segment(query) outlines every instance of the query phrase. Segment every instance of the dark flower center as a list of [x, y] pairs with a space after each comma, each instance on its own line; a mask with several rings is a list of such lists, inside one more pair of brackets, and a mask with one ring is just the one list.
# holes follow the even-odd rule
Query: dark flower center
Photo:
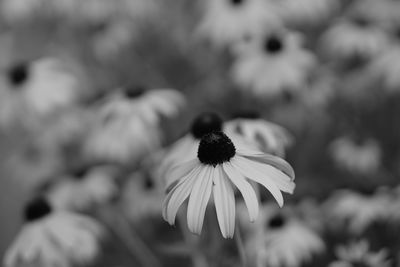
[[142, 86], [133, 86], [131, 87], [127, 87], [124, 92], [124, 95], [129, 99], [137, 98], [138, 97], [142, 95], [146, 92], [146, 88]]
[[228, 136], [227, 136], [222, 132], [213, 132], [207, 134], [202, 137], [199, 145], [198, 152], [198, 157], [200, 161], [204, 164], [215, 166], [222, 163], [227, 162], [233, 157], [235, 156], [236, 150], [234, 145]]
[[146, 177], [144, 183], [144, 187], [146, 190], [150, 190], [154, 188], [154, 184], [153, 180], [149, 177]]
[[274, 229], [281, 228], [285, 223], [285, 219], [281, 214], [277, 214], [271, 218], [268, 222], [268, 228]]
[[275, 36], [271, 36], [267, 38], [264, 44], [264, 49], [267, 53], [271, 53], [272, 54], [277, 53], [283, 50], [283, 43], [281, 39], [279, 37]]
[[25, 220], [29, 222], [37, 220], [44, 217], [49, 214], [51, 213], [52, 209], [48, 201], [43, 197], [37, 197], [29, 202], [26, 206], [24, 212], [24, 214]]
[[89, 168], [85, 167], [81, 167], [77, 168], [71, 172], [71, 177], [72, 175], [73, 179], [77, 180], [81, 180], [85, 178], [89, 171]]
[[22, 85], [28, 78], [29, 74], [29, 68], [28, 64], [25, 64], [21, 63], [14, 66], [9, 69], [7, 74], [9, 82], [13, 85], [16, 86]]
[[369, 27], [371, 25], [371, 21], [367, 18], [362, 16], [354, 16], [351, 20], [353, 24], [357, 26], [358, 27], [362, 28]]
[[244, 4], [242, 3], [246, 0], [230, 0], [231, 4], [235, 6], [240, 6], [238, 5]]
[[192, 124], [191, 129], [191, 134], [197, 139], [199, 139], [206, 134], [217, 131], [221, 131], [222, 129], [222, 120], [217, 114], [213, 113], [209, 112], [211, 113], [204, 113], [197, 117], [195, 119]]

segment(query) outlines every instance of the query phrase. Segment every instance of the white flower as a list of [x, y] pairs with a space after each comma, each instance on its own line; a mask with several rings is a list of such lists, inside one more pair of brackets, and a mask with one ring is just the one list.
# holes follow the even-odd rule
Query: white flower
[[388, 209], [391, 203], [390, 198], [385, 194], [379, 194], [368, 196], [362, 195], [358, 193], [347, 190], [343, 190], [337, 192], [326, 201], [325, 207], [328, 223], [335, 227], [343, 226], [354, 234], [361, 234], [373, 223], [379, 221], [386, 220], [389, 214]]
[[109, 116], [133, 116], [137, 117], [151, 125], [158, 126], [160, 121], [161, 117], [171, 118], [177, 116], [186, 103], [185, 97], [178, 91], [171, 89], [147, 89], [140, 87], [128, 87], [123, 90], [119, 90], [106, 99], [105, 102], [100, 109], [100, 112], [104, 117]]
[[381, 161], [381, 150], [379, 146], [375, 140], [371, 139], [366, 140], [359, 144], [356, 143], [351, 139], [347, 137], [341, 137], [332, 142], [330, 146], [331, 154], [336, 164], [340, 167], [354, 173], [370, 174], [375, 172], [379, 169]]
[[125, 164], [139, 162], [152, 151], [160, 147], [161, 143], [160, 120], [164, 117], [168, 118], [177, 116], [182, 107], [185, 103], [185, 99], [179, 92], [168, 89], [158, 89], [147, 92], [140, 90], [127, 89], [124, 93], [118, 92], [112, 95], [102, 104], [98, 108], [96, 124], [93, 129], [91, 134], [88, 138], [84, 148], [85, 154], [88, 158], [96, 160], [116, 162]]
[[261, 38], [256, 38], [250, 41], [248, 46], [238, 51], [238, 56], [232, 67], [231, 74], [233, 79], [243, 90], [247, 90], [256, 96], [269, 97], [278, 95], [287, 90], [292, 92], [303, 88], [306, 84], [311, 70], [315, 64], [315, 56], [301, 47], [301, 41], [298, 35], [293, 33], [273, 32]]
[[205, 3], [205, 8], [203, 17], [198, 30], [199, 34], [211, 40], [214, 45], [219, 46], [224, 46], [231, 45], [238, 41], [241, 41], [247, 34], [263, 30], [267, 27], [275, 26], [281, 24], [271, 5], [269, 5], [267, 1], [259, 0], [206, 0]]
[[235, 206], [234, 187], [238, 188], [244, 199], [249, 213], [250, 221], [255, 221], [259, 212], [257, 196], [249, 181], [253, 181], [259, 183], [269, 190], [281, 207], [283, 203], [283, 197], [281, 192], [293, 193], [295, 186], [294, 181], [294, 171], [286, 161], [274, 156], [246, 149], [246, 147], [236, 147], [229, 138], [223, 132], [213, 132], [203, 136], [200, 142], [198, 150], [198, 157], [176, 166], [170, 175], [175, 184], [167, 195], [163, 204], [163, 218], [173, 225], [179, 208], [189, 196], [187, 218], [189, 230], [194, 233], [200, 234], [202, 227], [206, 208], [212, 192], [220, 228], [224, 238], [230, 238], [234, 235], [235, 217]]
[[284, 157], [286, 148], [290, 146], [293, 142], [293, 136], [286, 129], [281, 126], [271, 122], [269, 122], [261, 118], [240, 118], [231, 120], [225, 123], [225, 130], [228, 134], [233, 133], [237, 134], [243, 137], [244, 139], [249, 141], [249, 142], [257, 144], [258, 149], [266, 153], [275, 155], [280, 157]]
[[387, 249], [382, 249], [377, 252], [370, 251], [369, 244], [365, 239], [360, 241], [351, 243], [346, 246], [338, 246], [336, 249], [336, 254], [339, 260], [333, 262], [328, 265], [328, 267], [354, 267], [358, 266], [377, 267], [387, 267], [392, 266], [387, 258], [388, 258], [388, 253]]
[[46, 194], [49, 200], [55, 208], [64, 210], [81, 211], [87, 211], [91, 208], [98, 205], [106, 204], [114, 198], [118, 194], [118, 189], [113, 176], [115, 169], [105, 166], [93, 167], [89, 170], [80, 170], [65, 177], [51, 186]]
[[22, 121], [26, 124], [30, 124], [30, 119], [36, 119], [50, 114], [60, 108], [71, 106], [78, 100], [82, 83], [69, 67], [69, 66], [59, 59], [53, 58], [44, 58], [25, 64], [18, 64], [8, 70], [0, 79], [0, 123], [7, 125], [12, 123], [16, 120]]
[[333, 0], [286, 0], [278, 1], [270, 0], [271, 3], [277, 6], [277, 11], [279, 15], [284, 21], [294, 25], [303, 24], [316, 24], [327, 19], [332, 15], [333, 11], [337, 10], [339, 6], [339, 1]]
[[382, 29], [382, 28], [374, 24], [367, 18], [354, 16], [347, 19], [343, 19], [332, 25], [321, 37], [321, 46], [323, 50], [327, 52], [330, 57], [334, 59], [345, 60], [368, 60], [380, 52], [383, 51], [388, 44], [388, 38], [386, 34]]
[[13, 243], [5, 253], [4, 264], [6, 267], [29, 266], [35, 266], [52, 267], [56, 266], [65, 267], [82, 264], [88, 264], [96, 258], [100, 251], [99, 243], [104, 234], [103, 227], [94, 220], [89, 217], [68, 212], [60, 211], [52, 211], [48, 202], [44, 198], [39, 198], [29, 203], [26, 209], [25, 214], [27, 222]]
[[266, 204], [261, 208], [260, 217], [256, 224], [252, 233], [246, 241], [246, 250], [249, 257], [255, 264], [258, 267], [266, 266], [277, 267], [283, 266], [288, 267], [295, 267], [302, 266], [302, 264], [311, 260], [314, 255], [322, 253], [325, 249], [325, 245], [319, 234], [294, 215], [294, 211], [290, 209], [279, 210], [276, 206]]
[[372, 59], [366, 70], [365, 76], [368, 77], [373, 81], [377, 81], [382, 82], [384, 91], [386, 88], [387, 92], [395, 92], [399, 91], [400, 85], [400, 78], [398, 74], [400, 70], [400, 49], [397, 43], [391, 46], [384, 50]]

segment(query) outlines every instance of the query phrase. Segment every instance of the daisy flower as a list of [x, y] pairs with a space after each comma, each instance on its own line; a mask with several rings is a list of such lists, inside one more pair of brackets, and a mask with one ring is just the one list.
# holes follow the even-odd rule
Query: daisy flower
[[185, 97], [178, 91], [171, 89], [147, 89], [140, 86], [132, 87], [127, 87], [122, 90], [118, 90], [107, 99], [100, 109], [100, 113], [104, 116], [109, 116], [128, 115], [137, 117], [151, 125], [159, 125], [161, 117], [171, 118], [177, 116], [186, 103]]
[[69, 67], [61, 60], [54, 58], [43, 58], [32, 62], [18, 64], [8, 69], [0, 78], [0, 123], [7, 125], [13, 123], [16, 119], [28, 123], [31, 119], [40, 118], [53, 112], [57, 109], [70, 106], [78, 100], [78, 96], [82, 83]]
[[5, 253], [4, 262], [4, 266], [8, 267], [27, 266], [38, 266], [49, 267], [58, 266], [65, 267], [89, 263], [97, 257], [100, 251], [100, 241], [104, 234], [103, 227], [94, 220], [89, 217], [68, 212], [62, 211], [53, 211], [51, 206], [45, 198], [36, 198], [27, 205], [25, 212], [25, 217], [26, 223], [17, 237]]
[[345, 60], [349, 61], [354, 60], [359, 60], [363, 61], [368, 60], [385, 49], [388, 44], [388, 37], [382, 28], [372, 22], [369, 18], [358, 15], [354, 15], [347, 18], [343, 18], [329, 28], [321, 37], [321, 44], [322, 50], [326, 52], [330, 56], [335, 59]]
[[269, 0], [277, 6], [277, 11], [279, 15], [284, 21], [289, 23], [293, 25], [304, 24], [315, 24], [325, 20], [329, 18], [336, 9], [338, 9], [339, 1], [333, 0], [287, 0], [279, 1]]
[[314, 55], [301, 47], [301, 37], [293, 33], [276, 32], [267, 34], [262, 38], [253, 39], [243, 48], [238, 51], [238, 56], [232, 67], [231, 74], [234, 81], [244, 90], [248, 90], [256, 96], [269, 97], [281, 94], [284, 90], [293, 91], [301, 89], [307, 84], [307, 80], [311, 71], [315, 64], [315, 59]]
[[252, 234], [248, 239], [245, 246], [247, 252], [250, 259], [254, 260], [255, 266], [260, 267], [264, 266], [277, 267], [283, 266], [290, 267], [298, 267], [311, 260], [313, 256], [324, 252], [325, 248], [325, 244], [319, 234], [309, 227], [295, 216], [293, 210], [288, 209], [278, 210], [276, 206], [266, 204], [261, 209], [260, 218], [256, 223], [255, 229]]
[[139, 88], [127, 89], [123, 92], [118, 92], [107, 99], [98, 108], [96, 123], [86, 142], [84, 150], [87, 157], [95, 160], [116, 162], [125, 164], [140, 161], [152, 151], [160, 147], [161, 143], [160, 121], [162, 117], [172, 117], [177, 116], [185, 102], [184, 97], [176, 91], [167, 89], [159, 89], [146, 92]]
[[381, 160], [381, 150], [378, 144], [375, 140], [371, 139], [366, 140], [361, 143], [356, 143], [351, 139], [347, 137], [340, 137], [332, 142], [330, 146], [331, 155], [336, 164], [340, 167], [351, 172], [357, 173], [368, 174], [375, 173], [379, 169]]
[[50, 187], [46, 193], [47, 197], [52, 204], [54, 208], [65, 210], [78, 211], [87, 211], [96, 206], [108, 203], [118, 194], [118, 189], [113, 177], [115, 173], [115, 169], [107, 166], [100, 166], [88, 169], [85, 168], [76, 170], [76, 171], [64, 177]]
[[232, 238], [234, 233], [235, 219], [235, 206], [234, 187], [238, 188], [242, 195], [246, 204], [251, 222], [255, 221], [259, 211], [257, 196], [249, 181], [253, 181], [259, 183], [269, 190], [280, 206], [283, 206], [283, 197], [281, 192], [293, 193], [295, 186], [294, 181], [294, 172], [291, 166], [285, 161], [277, 157], [248, 149], [232, 143], [231, 139], [222, 132], [213, 132], [203, 136], [199, 144], [197, 157], [178, 166], [169, 174], [176, 183], [169, 192], [164, 201], [162, 214], [165, 221], [173, 225], [179, 208], [187, 198], [189, 198], [187, 215], [188, 227], [190, 231], [197, 234], [201, 233], [206, 208], [212, 192], [216, 209], [219, 226], [224, 238]]
[[205, 8], [202, 20], [200, 23], [198, 30], [199, 34], [211, 40], [214, 45], [219, 46], [226, 46], [241, 40], [249, 33], [265, 30], [265, 27], [270, 27], [273, 25], [279, 25], [280, 22], [272, 7], [267, 1], [259, 0], [206, 0], [205, 3]]
[[286, 148], [290, 146], [293, 142], [293, 136], [283, 127], [271, 122], [267, 121], [257, 116], [253, 118], [240, 117], [236, 119], [231, 120], [225, 123], [225, 130], [228, 134], [233, 133], [237, 134], [241, 136], [246, 140], [252, 143], [255, 143], [260, 150], [266, 153], [275, 155], [280, 157], [284, 157]]
[[333, 262], [328, 265], [328, 267], [354, 267], [358, 266], [377, 267], [377, 266], [386, 267], [392, 266], [390, 262], [387, 258], [389, 253], [387, 249], [382, 249], [376, 252], [370, 250], [368, 241], [364, 240], [359, 241], [351, 243], [345, 246], [338, 246], [336, 249], [336, 253], [338, 260]]
[[398, 74], [400, 70], [400, 49], [397, 44], [391, 46], [387, 49], [383, 51], [372, 59], [367, 67], [365, 75], [374, 81], [378, 81], [382, 83], [384, 89], [385, 89], [389, 92], [395, 92], [399, 91], [400, 85], [400, 78]]
[[324, 205], [327, 212], [326, 217], [333, 227], [343, 226], [344, 225], [350, 232], [357, 235], [363, 232], [374, 222], [387, 219], [388, 213], [387, 207], [391, 206], [390, 198], [385, 194], [377, 194], [370, 196], [361, 195], [361, 194], [347, 190], [342, 190], [337, 192], [327, 200]]

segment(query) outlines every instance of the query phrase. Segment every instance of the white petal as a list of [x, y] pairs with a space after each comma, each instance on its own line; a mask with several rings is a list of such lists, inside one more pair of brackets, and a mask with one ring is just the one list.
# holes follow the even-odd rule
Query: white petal
[[163, 215], [164, 220], [168, 221], [168, 223], [172, 225], [174, 224], [176, 215], [179, 208], [189, 195], [191, 192], [195, 181], [199, 174], [199, 171], [201, 166], [197, 166], [196, 168], [192, 170], [189, 174], [180, 180], [178, 184], [169, 192], [164, 201], [163, 206], [162, 217]]
[[244, 175], [248, 178], [257, 182], [264, 186], [274, 197], [277, 201], [280, 207], [282, 207], [284, 202], [282, 194], [279, 189], [271, 179], [269, 178], [267, 173], [263, 173], [258, 169], [253, 169], [248, 163], [249, 160], [245, 158], [241, 157], [237, 157], [237, 159], [235, 159], [235, 158], [231, 160], [233, 166], [234, 166]]
[[293, 169], [290, 164], [281, 158], [273, 155], [267, 154], [260, 152], [248, 150], [239, 150], [241, 151], [237, 151], [237, 154], [250, 159], [256, 161], [271, 165], [279, 170], [283, 172], [287, 175], [293, 180], [295, 179], [295, 174]]
[[234, 192], [231, 184], [226, 175], [221, 168], [217, 167], [215, 171], [214, 179], [213, 194], [219, 226], [221, 231], [224, 238], [232, 238], [234, 233], [235, 221], [235, 203]]
[[169, 188], [170, 187], [180, 179], [185, 176], [191, 171], [198, 165], [199, 165], [199, 161], [196, 157], [195, 159], [176, 165], [169, 170], [166, 175], [166, 188], [167, 192]]
[[255, 161], [247, 160], [244, 158], [251, 167], [251, 168], [255, 170], [259, 170], [265, 176], [269, 177], [281, 191], [286, 192], [292, 194], [295, 188], [295, 184], [289, 176], [279, 170], [276, 169], [272, 166], [262, 163]]
[[214, 168], [208, 165], [200, 167], [203, 169], [196, 178], [196, 181], [191, 192], [189, 201], [188, 206], [187, 218], [189, 230], [194, 233], [200, 234], [202, 229], [205, 213], [206, 208], [211, 194], [212, 185]]
[[249, 213], [250, 221], [254, 221], [258, 217], [259, 207], [258, 200], [255, 192], [252, 186], [247, 182], [245, 177], [241, 174], [239, 170], [237, 170], [233, 167], [231, 163], [228, 162], [223, 164], [223, 169], [230, 180], [237, 187], [241, 193], [243, 197]]

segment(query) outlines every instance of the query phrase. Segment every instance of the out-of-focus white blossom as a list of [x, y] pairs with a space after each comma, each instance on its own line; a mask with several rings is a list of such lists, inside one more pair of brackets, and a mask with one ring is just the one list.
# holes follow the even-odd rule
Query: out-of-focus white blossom
[[100, 241], [104, 235], [104, 230], [102, 226], [94, 220], [86, 216], [63, 211], [52, 211], [50, 206], [46, 200], [39, 198], [29, 204], [25, 212], [27, 222], [23, 227], [11, 246], [6, 252], [4, 259], [4, 267], [35, 266], [52, 267], [56, 266], [67, 267], [74, 265], [84, 264], [88, 264], [94, 260], [99, 255], [100, 249]]
[[237, 51], [237, 57], [232, 67], [231, 74], [234, 81], [243, 91], [247, 91], [258, 97], [272, 97], [282, 94], [284, 91], [295, 92], [305, 87], [311, 71], [315, 65], [316, 60], [313, 54], [302, 47], [301, 37], [295, 33], [287, 32], [278, 31], [269, 33], [261, 38], [254, 38]]
[[324, 242], [317, 232], [316, 232], [305, 223], [297, 218], [292, 209], [286, 209], [280, 210], [275, 206], [268, 204], [264, 204], [261, 208], [259, 221], [255, 222], [256, 225], [248, 226], [253, 228], [245, 243], [246, 250], [249, 258], [257, 267], [269, 266], [274, 267], [295, 267], [302, 266], [303, 263], [308, 262], [315, 256], [325, 251], [325, 246]]
[[383, 248], [376, 252], [370, 250], [369, 244], [367, 240], [363, 240], [351, 243], [345, 246], [338, 246], [336, 249], [336, 254], [339, 260], [330, 263], [328, 267], [349, 267], [364, 266], [375, 267], [379, 266], [386, 267], [392, 266], [388, 258], [388, 250]]
[[380, 221], [386, 221], [389, 215], [388, 208], [391, 204], [390, 197], [386, 194], [378, 194], [367, 196], [347, 190], [343, 190], [335, 193], [329, 198], [325, 204], [326, 216], [328, 224], [330, 223], [334, 228], [340, 227], [344, 227], [350, 231], [351, 233], [359, 235], [369, 227], [372, 223]]
[[369, 174], [376, 172], [380, 168], [381, 162], [381, 149], [378, 144], [375, 140], [371, 139], [366, 140], [361, 143], [357, 143], [348, 137], [341, 137], [332, 142], [330, 146], [331, 155], [335, 163], [340, 167], [348, 171], [356, 173]]
[[204, 2], [204, 14], [198, 30], [199, 34], [211, 40], [214, 45], [219, 46], [230, 46], [246, 37], [249, 34], [262, 31], [270, 27], [281, 24], [277, 15], [274, 11], [273, 6], [266, 1], [260, 0], [208, 0]]

